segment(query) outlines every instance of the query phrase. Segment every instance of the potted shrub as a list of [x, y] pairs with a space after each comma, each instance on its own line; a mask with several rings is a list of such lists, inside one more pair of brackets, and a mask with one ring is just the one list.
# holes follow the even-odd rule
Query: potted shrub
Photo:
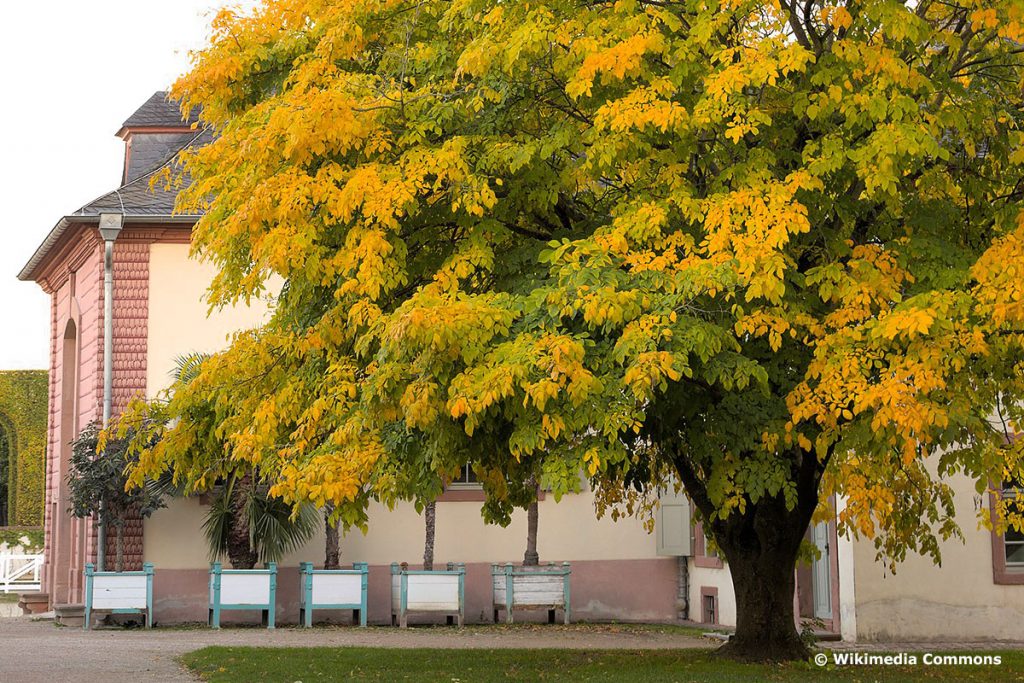
[[101, 524], [115, 532], [115, 562], [113, 572], [89, 563], [85, 569], [85, 629], [90, 628], [93, 612], [144, 614], [147, 627], [153, 623], [152, 586], [154, 569], [151, 564], [144, 565], [141, 571], [125, 571], [123, 528], [132, 511], [145, 518], [164, 505], [163, 498], [167, 488], [160, 483], [149, 482], [137, 487], [127, 487], [126, 469], [132, 456], [129, 447], [133, 434], [126, 434], [119, 438], [111, 438], [101, 433], [98, 423], [89, 424], [72, 444], [71, 469], [69, 477], [70, 511], [73, 516], [83, 518], [97, 515]]
[[313, 611], [319, 609], [352, 609], [354, 622], [365, 628], [367, 620], [368, 565], [364, 563], [353, 563], [352, 569], [341, 569], [340, 563], [338, 515], [332, 502], [324, 506], [323, 517], [325, 528], [325, 561], [322, 569], [315, 569], [313, 563], [307, 562], [300, 563], [300, 624], [311, 628], [313, 621]]
[[305, 562], [300, 564], [300, 624], [311, 628], [313, 621], [313, 611], [317, 609], [353, 609], [353, 621], [357, 621], [362, 628], [367, 625], [368, 564], [364, 563], [354, 563], [352, 569], [314, 569], [313, 563]]
[[554, 623], [556, 610], [562, 609], [565, 624], [570, 623], [571, 616], [570, 593], [570, 581], [571, 569], [569, 563], [540, 565], [537, 549], [537, 538], [539, 518], [539, 508], [536, 479], [531, 477], [526, 484], [533, 496], [527, 507], [528, 526], [527, 535], [527, 546], [522, 566], [516, 567], [512, 564], [492, 564], [491, 570], [492, 578], [494, 621], [498, 622], [499, 611], [504, 610], [506, 623], [513, 623], [513, 611], [517, 609], [526, 610], [547, 609], [549, 623]]
[[407, 627], [409, 613], [439, 614], [446, 616], [448, 623], [456, 622], [459, 627], [464, 626], [465, 608], [465, 567], [463, 563], [448, 563], [444, 570], [434, 570], [434, 544], [436, 525], [436, 502], [432, 501], [424, 506], [425, 536], [423, 566], [421, 570], [410, 569], [407, 563], [392, 563], [391, 568], [391, 607], [392, 625], [398, 624], [402, 628]]
[[[203, 527], [212, 560], [209, 578], [209, 625], [218, 629], [223, 611], [258, 610], [263, 613], [263, 623], [269, 628], [274, 628], [277, 573], [276, 562], [286, 554], [299, 548], [313, 536], [319, 523], [319, 513], [311, 506], [302, 506], [293, 514], [292, 506], [268, 494], [269, 484], [261, 482], [252, 468], [242, 468], [216, 489]], [[227, 556], [232, 568], [224, 569], [218, 559]], [[264, 562], [264, 568], [256, 569], [257, 562]]]

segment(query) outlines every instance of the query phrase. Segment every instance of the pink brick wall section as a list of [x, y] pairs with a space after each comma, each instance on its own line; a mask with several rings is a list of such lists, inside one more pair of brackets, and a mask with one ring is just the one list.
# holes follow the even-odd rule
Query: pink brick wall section
[[[51, 511], [54, 499], [57, 494], [55, 472], [56, 435], [54, 426], [58, 423], [59, 387], [59, 371], [57, 352], [57, 339], [58, 293], [51, 293], [50, 320], [50, 347], [48, 425], [45, 471], [44, 525], [44, 558], [52, 558], [52, 547], [53, 521]], [[44, 563], [42, 582], [44, 593], [49, 579], [48, 574], [49, 570], [48, 563]]]
[[[149, 241], [134, 241], [132, 233], [126, 230], [114, 246], [114, 328], [112, 412], [115, 416], [122, 411], [133, 397], [146, 392], [146, 375], [149, 277]], [[141, 517], [132, 514], [127, 521], [124, 530], [124, 568], [128, 571], [141, 570], [143, 561], [143, 526]], [[102, 380], [102, 365], [103, 327], [102, 322], [97, 329], [100, 353], [97, 360], [98, 383], [97, 400], [102, 414], [103, 385]], [[116, 550], [116, 536], [111, 530], [107, 538], [107, 567], [112, 568]], [[99, 301], [102, 308], [102, 263], [100, 271], [101, 284]]]
[[[48, 563], [53, 556], [54, 514], [66, 514], [55, 504], [59, 483], [69, 474], [61, 470], [60, 453], [64, 332], [74, 310], [79, 340], [76, 432], [102, 416], [103, 382], [103, 244], [91, 229], [85, 229], [63, 263], [55, 264], [44, 287], [51, 289], [50, 394], [46, 490], [45, 551]], [[148, 302], [148, 283], [149, 239], [134, 240], [131, 229], [126, 229], [115, 246], [114, 375], [113, 407], [115, 416], [136, 393], [145, 393]], [[132, 518], [125, 529], [126, 569], [139, 569], [142, 563], [142, 519]], [[84, 530], [85, 557], [77, 557], [77, 542], [73, 542], [72, 572], [76, 574], [85, 561], [95, 561], [97, 533], [94, 524], [86, 523]], [[112, 562], [114, 554], [114, 537], [110, 534], [107, 550]], [[71, 271], [74, 275], [74, 297], [71, 291]], [[48, 566], [43, 572], [53, 572]]]

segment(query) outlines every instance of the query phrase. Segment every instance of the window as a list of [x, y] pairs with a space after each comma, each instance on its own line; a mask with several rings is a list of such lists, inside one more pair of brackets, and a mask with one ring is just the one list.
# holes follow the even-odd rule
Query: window
[[469, 464], [465, 464], [461, 469], [458, 477], [454, 479], [449, 483], [448, 488], [452, 489], [463, 488], [477, 489], [482, 488], [473, 469]]
[[446, 486], [444, 491], [437, 500], [441, 502], [484, 502], [486, 497], [475, 473], [470, 465], [464, 465], [459, 472], [457, 477], [450, 481]]
[[[992, 533], [993, 579], [995, 584], [1024, 584], [1024, 532], [1009, 527], [1004, 534]], [[1018, 481], [1010, 481], [1004, 483], [999, 489], [999, 496], [1005, 499], [1016, 498], [1024, 495], [1024, 487]], [[995, 509], [998, 502], [996, 494], [992, 494], [990, 501], [994, 523], [996, 515]], [[1017, 501], [1016, 505], [1022, 504]]]
[[709, 568], [722, 568], [724, 565], [723, 559], [719, 556], [717, 552], [709, 547], [708, 539], [703, 529], [703, 525], [699, 522], [695, 522], [693, 529], [693, 545], [694, 563], [696, 567]]
[[716, 625], [719, 623], [719, 617], [717, 607], [718, 588], [714, 587], [710, 587], [702, 586], [700, 590], [701, 600], [701, 617], [702, 623]]
[[[1024, 569], [1024, 532], [1009, 528], [1005, 533], [1003, 539], [1005, 564], [1008, 569], [1013, 568]], [[1007, 499], [1016, 498], [1020, 495], [1024, 495], [1024, 489], [1019, 482], [1012, 481], [1006, 483], [1002, 488], [1002, 496]]]

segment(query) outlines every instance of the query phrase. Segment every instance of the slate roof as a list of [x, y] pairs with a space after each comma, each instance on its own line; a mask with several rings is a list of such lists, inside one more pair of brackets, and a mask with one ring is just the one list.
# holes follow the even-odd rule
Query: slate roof
[[157, 91], [122, 124], [122, 129], [137, 127], [165, 127], [188, 126], [199, 121], [197, 109], [192, 109], [187, 119], [183, 120], [179, 105], [176, 101], [169, 100], [167, 91]]
[[[151, 189], [150, 182], [153, 176], [167, 166], [184, 149], [208, 144], [212, 139], [211, 131], [200, 128], [181, 145], [171, 149], [166, 157], [145, 173], [114, 190], [95, 199], [74, 212], [70, 217], [87, 216], [97, 216], [101, 213], [115, 212], [122, 213], [127, 217], [134, 216], [168, 216], [172, 214], [177, 193], [175, 189], [165, 189], [165, 183], [160, 182]], [[189, 178], [182, 178], [186, 185]]]
[[[150, 181], [154, 175], [171, 163], [183, 149], [205, 145], [212, 141], [213, 135], [209, 129], [199, 128], [170, 136], [158, 135], [161, 144], [149, 147], [145, 159], [145, 166], [133, 172], [133, 177], [116, 189], [99, 197], [60, 219], [40, 245], [18, 275], [21, 280], [32, 280], [36, 270], [74, 224], [95, 223], [101, 213], [120, 213], [124, 215], [126, 225], [131, 223], [133, 218], [137, 221], [195, 221], [199, 216], [172, 216], [177, 192], [175, 188], [166, 189], [162, 181], [150, 190]], [[183, 122], [176, 104], [168, 101], [165, 92], [156, 92], [127, 120], [122, 128], [141, 127], [176, 127], [197, 122], [193, 112], [187, 122]], [[136, 155], [136, 164], [141, 160], [141, 155]], [[188, 177], [180, 179], [187, 185]]]

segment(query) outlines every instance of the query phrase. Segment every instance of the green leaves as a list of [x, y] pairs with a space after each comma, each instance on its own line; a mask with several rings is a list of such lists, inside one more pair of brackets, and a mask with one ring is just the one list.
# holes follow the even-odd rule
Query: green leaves
[[105, 525], [119, 527], [124, 524], [129, 513], [134, 512], [145, 518], [164, 506], [164, 497], [169, 489], [169, 482], [148, 481], [145, 486], [129, 487], [127, 471], [136, 463], [130, 447], [135, 432], [127, 434], [124, 438], [105, 439], [101, 450], [99, 441], [100, 433], [99, 425], [95, 422], [89, 424], [72, 444], [68, 481], [70, 506], [68, 512], [76, 517], [83, 518], [98, 514]]

